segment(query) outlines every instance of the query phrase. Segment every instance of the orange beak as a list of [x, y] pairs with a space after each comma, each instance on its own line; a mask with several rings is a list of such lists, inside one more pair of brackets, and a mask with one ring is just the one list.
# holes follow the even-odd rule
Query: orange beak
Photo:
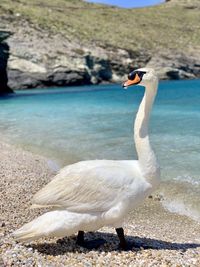
[[124, 81], [123, 87], [127, 87], [132, 85], [137, 84], [141, 81], [140, 76], [139, 78], [138, 74], [136, 74], [134, 80], [130, 80], [128, 79], [125, 83]]

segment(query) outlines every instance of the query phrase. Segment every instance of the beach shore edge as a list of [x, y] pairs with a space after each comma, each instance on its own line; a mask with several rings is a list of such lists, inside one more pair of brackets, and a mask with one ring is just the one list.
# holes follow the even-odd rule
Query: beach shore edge
[[103, 237], [107, 243], [97, 250], [89, 250], [78, 247], [75, 243], [75, 237], [67, 238], [62, 240], [50, 239], [42, 239], [27, 245], [15, 242], [12, 237], [12, 232], [19, 227], [45, 211], [43, 210], [33, 210], [29, 209], [32, 196], [43, 186], [51, 180], [55, 173], [48, 165], [48, 160], [40, 155], [36, 155], [22, 149], [6, 143], [0, 142], [0, 204], [1, 209], [0, 230], [0, 266], [105, 266], [200, 266], [200, 224], [187, 217], [168, 212], [163, 208], [159, 199], [154, 196], [152, 198], [148, 198], [142, 206], [133, 211], [127, 219], [124, 227], [127, 238], [132, 242], [139, 244], [139, 248], [128, 251], [119, 252], [118, 247], [118, 240], [114, 230], [106, 227], [101, 229], [96, 233], [88, 233], [87, 238]]

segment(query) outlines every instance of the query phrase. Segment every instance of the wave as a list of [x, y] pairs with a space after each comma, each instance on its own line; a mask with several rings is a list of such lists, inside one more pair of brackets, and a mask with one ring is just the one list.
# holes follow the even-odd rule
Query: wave
[[188, 183], [194, 186], [199, 186], [200, 184], [200, 177], [197, 181], [197, 178], [192, 177], [189, 175], [180, 175], [182, 176], [178, 176], [172, 179], [175, 180], [173, 181], [184, 183]]
[[173, 213], [175, 213], [189, 217], [194, 220], [200, 222], [200, 204], [199, 200], [200, 192], [200, 183], [199, 179], [195, 176], [191, 176], [184, 174], [186, 175], [182, 175], [178, 176], [172, 180], [164, 181], [162, 182], [160, 187], [159, 189], [159, 193], [162, 194], [163, 198], [162, 198], [161, 202], [164, 208]]
[[161, 201], [161, 202], [164, 208], [173, 213], [175, 213], [189, 217], [198, 222], [200, 222], [200, 212], [197, 210], [188, 205], [184, 205], [186, 204], [181, 200], [176, 200], [178, 199], [171, 200], [165, 199]]

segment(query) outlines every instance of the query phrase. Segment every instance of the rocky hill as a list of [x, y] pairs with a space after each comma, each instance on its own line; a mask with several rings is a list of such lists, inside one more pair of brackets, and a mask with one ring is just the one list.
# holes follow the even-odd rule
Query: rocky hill
[[98, 4], [94, 4], [79, 0], [14, 0], [1, 0], [0, 11], [0, 92], [5, 92], [10, 90], [41, 87], [89, 84], [95, 84], [103, 82], [121, 82], [126, 74], [132, 69], [145, 66], [153, 66], [157, 71], [161, 79], [171, 79], [200, 78], [200, 29], [199, 24], [200, 0], [168, 0], [163, 4], [152, 7], [136, 9], [122, 9]]

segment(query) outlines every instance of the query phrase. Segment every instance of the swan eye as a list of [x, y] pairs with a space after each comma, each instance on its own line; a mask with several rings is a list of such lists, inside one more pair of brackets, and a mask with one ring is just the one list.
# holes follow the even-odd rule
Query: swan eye
[[135, 78], [136, 72], [132, 71], [134, 72], [129, 73], [128, 76], [129, 81], [130, 80], [134, 80]]
[[144, 71], [139, 71], [135, 72], [137, 71], [132, 71], [132, 72], [128, 74], [128, 79], [130, 80], [134, 80], [136, 75], [137, 74], [142, 80], [143, 75], [147, 73]]

